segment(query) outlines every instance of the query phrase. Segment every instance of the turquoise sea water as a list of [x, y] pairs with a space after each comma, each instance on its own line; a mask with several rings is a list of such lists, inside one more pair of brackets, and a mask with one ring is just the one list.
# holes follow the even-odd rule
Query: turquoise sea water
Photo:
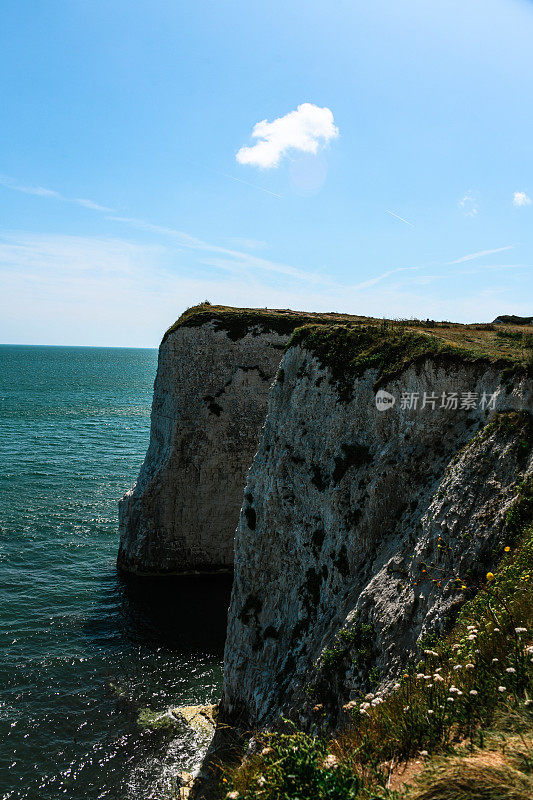
[[163, 711], [172, 705], [215, 701], [220, 691], [222, 647], [229, 587], [227, 580], [126, 580], [117, 574], [117, 500], [135, 479], [147, 447], [151, 398], [157, 360], [156, 350], [11, 346], [0, 347], [0, 798], [37, 800], [99, 798], [138, 800], [165, 796], [173, 770], [191, 768], [199, 757], [195, 744], [185, 735], [169, 744], [140, 731], [135, 721], [140, 707]]

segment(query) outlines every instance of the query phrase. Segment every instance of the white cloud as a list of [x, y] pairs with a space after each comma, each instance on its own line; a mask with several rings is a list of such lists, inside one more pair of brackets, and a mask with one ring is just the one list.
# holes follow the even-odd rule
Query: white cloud
[[236, 159], [239, 163], [268, 168], [276, 167], [287, 153], [293, 150], [316, 154], [320, 146], [325, 146], [330, 140], [338, 137], [339, 132], [334, 122], [333, 112], [327, 107], [322, 108], [310, 103], [303, 103], [295, 110], [270, 122], [265, 119], [255, 124], [252, 134], [253, 138], [258, 140], [256, 144], [248, 147], [243, 147], [236, 153]]
[[478, 204], [477, 200], [471, 191], [468, 191], [461, 199], [458, 204], [460, 208], [466, 216], [475, 217], [478, 213]]
[[513, 197], [513, 205], [516, 207], [524, 207], [531, 204], [531, 199], [525, 192], [521, 191], [515, 191]]

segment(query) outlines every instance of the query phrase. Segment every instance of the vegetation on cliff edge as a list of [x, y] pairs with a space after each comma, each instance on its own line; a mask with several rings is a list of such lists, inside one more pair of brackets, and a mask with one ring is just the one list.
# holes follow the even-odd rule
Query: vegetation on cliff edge
[[[287, 732], [262, 735], [260, 752], [246, 759], [238, 769], [227, 772], [221, 796], [237, 800], [301, 800], [316, 798], [327, 800], [357, 800], [399, 797], [396, 787], [405, 781], [400, 794], [410, 800], [527, 800], [533, 791], [533, 488], [530, 481], [523, 481], [518, 499], [509, 512], [510, 542], [495, 573], [488, 573], [483, 587], [463, 608], [450, 636], [425, 643], [422, 661], [407, 669], [391, 693], [371, 693], [345, 705], [346, 725], [333, 741], [321, 732], [321, 708], [317, 705], [315, 730], [305, 734], [287, 723]], [[419, 773], [414, 781], [409, 776], [412, 771]]]

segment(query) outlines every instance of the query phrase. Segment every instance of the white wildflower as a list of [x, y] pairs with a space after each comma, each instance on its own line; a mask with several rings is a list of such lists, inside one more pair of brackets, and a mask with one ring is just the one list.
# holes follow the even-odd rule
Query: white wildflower
[[266, 783], [266, 779], [264, 776], [260, 775], [257, 779], [257, 783], [261, 786], [262, 786]]
[[447, 702], [451, 702], [452, 704], [454, 702], [454, 698], [450, 697], [448, 697], [447, 700]]
[[231, 791], [227, 793], [226, 798], [228, 798], [228, 800], [238, 800], [239, 796], [240, 796], [238, 791]]
[[453, 685], [449, 687], [449, 692], [454, 694], [459, 692], [458, 688]]
[[491, 663], [498, 663], [499, 661], [499, 659], [495, 657], [496, 658], [493, 658]]
[[367, 701], [372, 701], [375, 697], [376, 696], [372, 693], [367, 693], [369, 694], [366, 694], [364, 699]]
[[396, 690], [400, 688], [400, 683], [396, 683], [395, 685], [394, 683], [393, 689]]
[[458, 670], [462, 669], [462, 665], [460, 664], [458, 664], [453, 667], [454, 672], [455, 671], [459, 671]]
[[525, 706], [528, 707], [532, 705], [533, 704], [533, 700], [529, 699], [526, 699], [524, 703]]
[[337, 766], [338, 765], [338, 761], [335, 755], [332, 754], [328, 754], [324, 760], [323, 765], [326, 768], [333, 768]]
[[510, 674], [515, 674], [516, 672], [515, 668], [511, 667], [508, 668], [507, 667], [505, 671]]
[[427, 757], [429, 754], [427, 750], [421, 750], [420, 752], [420, 756], [425, 757]]
[[424, 673], [418, 673], [416, 676], [417, 679], [423, 679], [424, 677]]
[[438, 657], [438, 653], [436, 651], [430, 650], [423, 650], [424, 654], [429, 656]]
[[515, 630], [516, 633], [519, 634], [523, 633], [527, 633], [527, 628], [523, 627], [516, 627]]
[[452, 646], [452, 650], [459, 650], [460, 648], [460, 644], [455, 644]]
[[475, 690], [470, 690], [469, 694], [472, 696], [477, 696], [478, 694], [479, 693]]
[[472, 641], [476, 639], [476, 634], [471, 634], [468, 636], [468, 640]]
[[444, 682], [445, 679], [440, 675], [441, 674], [436, 673], [434, 675], [434, 680], [438, 682]]
[[404, 712], [408, 712], [410, 710], [410, 706], [408, 705], [409, 706], [405, 706], [403, 710]]
[[432, 715], [434, 714], [434, 710], [430, 709], [428, 709], [427, 713], [428, 715]]
[[501, 685], [502, 686], [498, 686], [498, 690], [500, 693], [504, 693], [506, 691], [506, 687]]
[[475, 668], [474, 664], [470, 663], [469, 663], [465, 665], [465, 667], [466, 669], [471, 670]]
[[498, 627], [496, 627], [493, 629], [495, 633], [499, 633], [500, 632], [500, 628]]

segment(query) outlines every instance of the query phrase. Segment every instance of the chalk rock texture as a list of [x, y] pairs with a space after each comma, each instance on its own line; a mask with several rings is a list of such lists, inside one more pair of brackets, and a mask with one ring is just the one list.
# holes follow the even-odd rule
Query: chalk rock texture
[[[297, 344], [287, 350], [269, 398], [267, 419], [248, 478], [235, 543], [235, 574], [227, 634], [221, 719], [248, 730], [272, 726], [285, 714], [305, 726], [312, 717], [312, 705], [322, 703], [332, 721], [342, 706], [373, 678], [386, 688], [396, 678], [426, 633], [447, 630], [461, 604], [499, 557], [506, 541], [505, 514], [518, 495], [518, 482], [533, 471], [528, 413], [533, 407], [531, 381], [521, 376], [505, 383], [495, 364], [428, 357], [411, 364], [380, 386], [396, 398], [395, 406], [379, 411], [375, 402], [376, 369], [368, 369], [354, 380], [351, 396], [341, 399], [331, 372], [308, 350]], [[442, 392], [476, 393], [478, 406], [472, 410], [440, 408]], [[418, 393], [418, 409], [401, 408], [401, 392]], [[439, 397], [434, 407], [420, 408], [424, 392]], [[479, 407], [496, 392], [495, 410]]]
[[179, 326], [167, 335], [161, 344], [154, 390], [149, 447], [136, 484], [119, 502], [120, 545], [118, 564], [121, 569], [139, 574], [157, 574], [231, 570], [233, 563], [233, 544], [247, 471], [253, 459], [266, 413], [268, 396], [288, 335], [251, 326], [236, 337], [226, 330], [218, 329], [213, 321], [196, 327]]

